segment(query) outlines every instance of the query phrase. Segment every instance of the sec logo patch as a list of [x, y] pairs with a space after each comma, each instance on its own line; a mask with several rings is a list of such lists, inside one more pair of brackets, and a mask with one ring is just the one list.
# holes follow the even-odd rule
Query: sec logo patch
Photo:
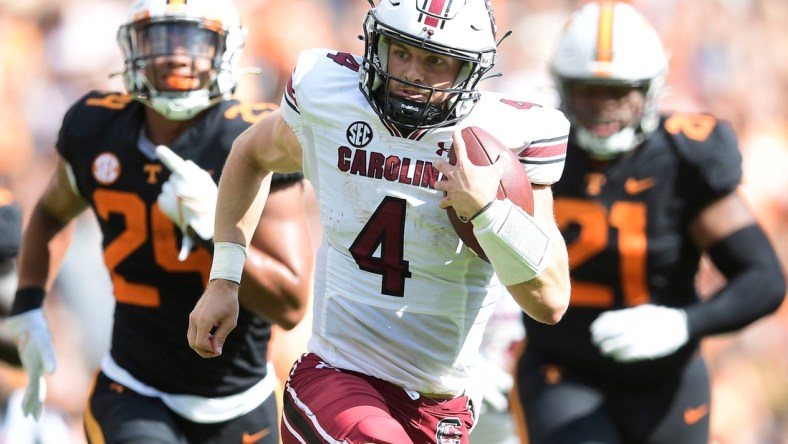
[[362, 121], [358, 121], [351, 124], [346, 131], [346, 138], [351, 145], [357, 148], [361, 148], [369, 144], [372, 139], [372, 130], [369, 124]]
[[119, 160], [115, 154], [107, 152], [105, 152], [98, 155], [93, 161], [92, 170], [93, 175], [96, 181], [103, 185], [108, 185], [114, 183], [120, 175], [121, 168]]

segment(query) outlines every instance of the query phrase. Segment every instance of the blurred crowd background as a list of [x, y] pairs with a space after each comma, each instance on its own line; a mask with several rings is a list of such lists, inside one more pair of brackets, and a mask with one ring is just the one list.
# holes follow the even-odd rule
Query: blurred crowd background
[[[670, 55], [669, 91], [662, 103], [665, 110], [707, 111], [731, 122], [738, 135], [744, 160], [745, 178], [742, 189], [775, 244], [784, 264], [788, 264], [788, 3], [784, 0], [635, 0], [631, 1], [654, 23]], [[123, 64], [114, 34], [125, 19], [131, 0], [0, 0], [0, 191], [9, 190], [28, 215], [51, 174], [56, 154], [54, 144], [63, 114], [70, 104], [89, 90], [123, 90], [119, 75]], [[752, 325], [741, 332], [707, 339], [703, 346], [712, 366], [714, 407], [712, 417], [714, 444], [788, 444], [788, 303], [775, 315]], [[101, 257], [99, 236], [93, 216], [88, 213], [78, 221], [75, 239], [46, 307], [55, 340], [58, 368], [49, 383], [49, 410], [62, 412], [75, 443], [84, 442], [80, 416], [98, 361], [108, 347], [113, 303], [110, 286]], [[236, 0], [249, 31], [243, 66], [262, 68], [262, 75], [244, 75], [237, 94], [242, 98], [279, 103], [280, 93], [301, 48], [326, 47], [362, 54], [361, 23], [370, 3], [365, 0]], [[500, 60], [496, 71], [505, 74], [482, 83], [484, 89], [512, 91], [547, 105], [556, 105], [556, 96], [545, 65], [569, 12], [583, 2], [574, 0], [492, 0], [497, 12], [499, 32], [513, 31], [499, 46]], [[17, 406], [0, 410], [0, 442], [20, 442], [9, 436], [34, 427], [31, 419], [22, 420]], [[25, 384], [23, 373], [0, 363], [0, 399]], [[699, 284], [707, 294], [720, 285], [718, 274], [707, 266], [698, 277]], [[11, 298], [14, 283], [6, 281], [0, 290], [5, 298]]]

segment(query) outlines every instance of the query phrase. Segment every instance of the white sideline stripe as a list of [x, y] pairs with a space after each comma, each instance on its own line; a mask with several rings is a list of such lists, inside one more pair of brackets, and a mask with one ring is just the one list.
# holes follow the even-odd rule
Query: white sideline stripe
[[[289, 384], [285, 387], [298, 408], [305, 413], [316, 429], [323, 439], [324, 438], [328, 444], [346, 444], [346, 441], [337, 441], [326, 432], [318, 422], [316, 417], [310, 409], [300, 400], [295, 392]], [[293, 430], [288, 424], [288, 429]]]

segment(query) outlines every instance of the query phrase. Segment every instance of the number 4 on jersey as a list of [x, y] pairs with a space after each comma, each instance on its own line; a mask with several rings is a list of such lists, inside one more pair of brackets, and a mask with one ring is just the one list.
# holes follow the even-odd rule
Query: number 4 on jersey
[[[381, 294], [400, 297], [404, 296], [405, 279], [411, 277], [408, 260], [403, 260], [406, 202], [403, 198], [385, 197], [354, 241], [349, 250], [360, 269], [371, 273], [380, 274], [382, 278]], [[374, 255], [380, 247], [379, 257]]]

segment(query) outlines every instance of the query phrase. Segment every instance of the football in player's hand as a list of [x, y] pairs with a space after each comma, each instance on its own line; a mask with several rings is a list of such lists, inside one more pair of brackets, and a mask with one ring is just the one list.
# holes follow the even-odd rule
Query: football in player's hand
[[[511, 156], [511, 162], [501, 179], [497, 194], [498, 199], [508, 198], [529, 214], [533, 216], [533, 195], [530, 181], [515, 154], [511, 151], [499, 140], [481, 128], [472, 126], [466, 128], [461, 131], [468, 158], [474, 164], [480, 166], [492, 165], [497, 159], [499, 155], [506, 155]], [[469, 220], [465, 221], [461, 220], [452, 207], [448, 207], [446, 210], [452, 226], [462, 241], [482, 259], [489, 262], [488, 258], [480, 246], [473, 232], [473, 225]], [[456, 157], [453, 149], [449, 149], [449, 161], [450, 165], [456, 165]]]

